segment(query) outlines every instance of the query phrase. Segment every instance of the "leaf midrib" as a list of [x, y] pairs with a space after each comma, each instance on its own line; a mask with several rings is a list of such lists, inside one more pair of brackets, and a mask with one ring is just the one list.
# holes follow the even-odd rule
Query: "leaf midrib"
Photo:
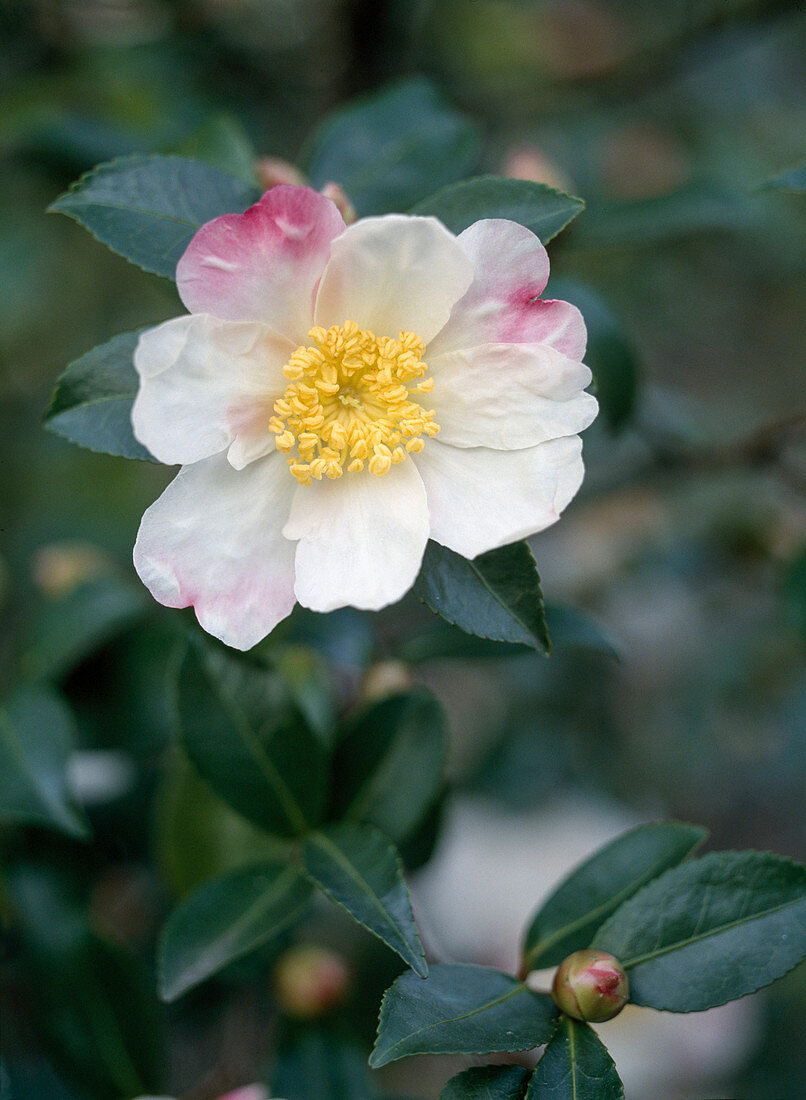
[[633, 968], [646, 962], [652, 961], [676, 950], [680, 950], [718, 935], [745, 924], [749, 924], [753, 922], [775, 914], [793, 906], [804, 903], [805, 898], [801, 896], [747, 917], [740, 918], [685, 940], [677, 941], [659, 949], [655, 949], [633, 959], [622, 961], [622, 965], [625, 970]]
[[469, 560], [467, 563], [472, 572], [474, 572], [484, 587], [508, 615], [524, 629], [533, 642], [526, 641], [526, 644], [533, 645], [533, 648], [537, 648], [541, 644], [537, 636], [534, 632], [513, 609], [510, 605], [506, 604], [501, 597], [486, 579], [473, 560]]
[[420, 1036], [434, 1028], [443, 1026], [447, 1024], [454, 1024], [473, 1017], [502, 1003], [523, 991], [530, 992], [524, 984], [519, 983], [510, 990], [496, 998], [470, 1011], [458, 1016], [439, 1020], [408, 1034], [380, 1053], [385, 1056], [407, 1042]]

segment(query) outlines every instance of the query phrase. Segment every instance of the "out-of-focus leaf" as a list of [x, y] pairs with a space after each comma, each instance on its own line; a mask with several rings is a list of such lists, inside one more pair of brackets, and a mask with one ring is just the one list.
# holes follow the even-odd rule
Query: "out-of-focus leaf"
[[237, 118], [225, 113], [218, 113], [211, 116], [195, 131], [171, 151], [181, 157], [204, 162], [243, 181], [254, 188], [258, 186], [255, 171], [257, 153], [250, 139]]
[[593, 945], [615, 955], [629, 974], [631, 1002], [666, 1011], [701, 1011], [747, 995], [781, 977], [806, 956], [806, 867], [770, 853], [750, 852], [716, 852], [669, 870], [625, 902], [595, 934]]
[[806, 639], [806, 548], [790, 564], [786, 572], [783, 589], [784, 602], [788, 617], [797, 631]]
[[367, 824], [341, 823], [311, 834], [306, 838], [303, 851], [305, 867], [310, 877], [332, 900], [340, 905], [357, 921], [387, 944], [422, 978], [429, 972], [412, 913], [410, 898], [403, 878], [401, 861], [397, 851], [377, 829]]
[[66, 778], [67, 760], [74, 747], [73, 723], [69, 710], [56, 694], [43, 687], [20, 688], [0, 709], [0, 819], [16, 823], [42, 825], [58, 829], [72, 836], [83, 838], [89, 834], [89, 828], [85, 816], [70, 794]]
[[492, 969], [469, 965], [446, 964], [433, 966], [427, 980], [421, 981], [413, 972], [406, 972], [387, 990], [382, 1003], [376, 1044], [370, 1057], [370, 1065], [379, 1067], [403, 1057], [416, 1054], [459, 1053], [472, 1054], [527, 1050], [548, 1041], [556, 1028], [558, 1013], [550, 997], [536, 994], [507, 974]]
[[231, 657], [220, 649], [200, 645], [189, 647], [179, 668], [177, 685], [180, 731], [185, 750], [200, 773], [225, 800], [246, 818], [268, 831], [285, 837], [303, 833], [320, 820], [325, 801], [326, 766], [324, 750], [291, 701], [286, 687], [275, 673], [240, 658]]
[[131, 407], [138, 390], [139, 383], [132, 359], [139, 335], [138, 331], [120, 334], [71, 363], [59, 380], [45, 418], [45, 426], [50, 430], [89, 450], [131, 458], [155, 461], [149, 451], [134, 438], [131, 421]]
[[596, 392], [602, 416], [609, 429], [615, 433], [625, 426], [634, 412], [638, 391], [638, 365], [635, 351], [615, 314], [602, 297], [590, 287], [574, 280], [552, 279], [544, 297], [566, 299], [581, 309], [587, 327], [588, 339], [585, 361], [593, 372]]
[[730, 193], [707, 184], [693, 184], [678, 191], [654, 198], [638, 199], [625, 202], [591, 204], [581, 225], [575, 243], [599, 247], [615, 245], [652, 246], [667, 240], [714, 231], [733, 231], [752, 220], [750, 203], [742, 202]]
[[164, 1051], [163, 1018], [151, 984], [138, 960], [123, 949], [104, 942], [91, 931], [82, 908], [53, 873], [35, 866], [13, 868], [6, 880], [34, 977], [30, 990], [38, 1005], [37, 1023], [46, 1036], [49, 1053], [67, 1078], [75, 1082], [81, 1094], [104, 1100], [119, 1100], [157, 1091], [162, 1078]]
[[405, 210], [437, 188], [466, 176], [477, 166], [480, 149], [479, 135], [475, 125], [448, 105], [434, 87], [423, 78], [406, 80], [372, 96], [350, 103], [328, 118], [314, 135], [306, 161], [307, 172], [314, 186], [320, 187], [330, 180], [340, 183], [361, 216]]
[[549, 1097], [555, 1100], [624, 1100], [623, 1087], [615, 1066], [607, 1050], [589, 1025], [564, 1017], [536, 1068], [525, 1094], [525, 1100], [542, 1100]]
[[806, 165], [789, 170], [768, 180], [765, 186], [773, 189], [789, 191], [796, 193], [802, 193], [806, 192]]
[[177, 157], [137, 156], [109, 162], [82, 176], [67, 192], [52, 203], [48, 210], [64, 213], [77, 221], [111, 249], [147, 271], [173, 279], [177, 262], [200, 226], [223, 213], [241, 213], [258, 198], [257, 189], [207, 164]]
[[524, 1067], [512, 1065], [491, 1065], [468, 1069], [449, 1080], [439, 1094], [439, 1100], [523, 1100], [531, 1072]]
[[115, 576], [109, 575], [88, 580], [59, 600], [44, 605], [34, 625], [32, 641], [26, 656], [26, 671], [33, 677], [62, 677], [98, 649], [150, 611], [152, 607], [144, 590]]
[[497, 641], [520, 643], [548, 653], [551, 647], [545, 620], [545, 612], [539, 578], [533, 556], [526, 543], [515, 543], [483, 554], [472, 560], [468, 560], [435, 542], [429, 540], [420, 573], [413, 587], [414, 594], [444, 619], [471, 634]]
[[374, 824], [397, 844], [406, 839], [422, 818], [440, 789], [447, 746], [447, 735], [442, 710], [436, 699], [423, 689], [386, 698], [365, 710], [353, 724], [339, 745], [334, 761], [334, 818], [348, 817]]
[[606, 845], [571, 873], [539, 908], [526, 933], [523, 950], [524, 965], [531, 970], [557, 965], [570, 953], [588, 947], [597, 930], [620, 905], [658, 875], [681, 862], [704, 841], [707, 834], [702, 828], [674, 822], [662, 822], [637, 827]]
[[326, 662], [313, 650], [307, 647], [282, 644], [278, 647], [276, 658], [276, 668], [287, 684], [297, 706], [310, 727], [327, 749], [331, 746], [336, 733], [337, 703], [332, 674]]
[[483, 176], [449, 185], [417, 204], [410, 212], [416, 215], [434, 215], [456, 235], [478, 220], [496, 218], [512, 220], [527, 227], [545, 244], [567, 226], [585, 207], [584, 201], [541, 183], [493, 176]]
[[258, 829], [217, 796], [209, 785], [204, 781], [179, 747], [175, 746], [166, 767], [156, 803], [155, 838], [155, 858], [170, 888], [180, 898], [208, 879], [222, 875], [250, 863], [279, 857], [286, 844]]
[[367, 1067], [365, 1053], [335, 1032], [311, 1025], [294, 1028], [280, 1043], [272, 1075], [272, 1094], [290, 1100], [372, 1100], [377, 1094], [373, 1087]]
[[585, 613], [567, 605], [547, 604], [545, 610], [548, 630], [554, 652], [558, 655], [571, 650], [592, 650], [617, 660], [622, 659], [617, 644], [604, 632], [597, 622]]
[[285, 860], [243, 867], [204, 884], [182, 902], [171, 914], [162, 930], [158, 965], [160, 994], [166, 1001], [172, 1001], [240, 957], [276, 936], [296, 920], [306, 908], [312, 887], [296, 865]]

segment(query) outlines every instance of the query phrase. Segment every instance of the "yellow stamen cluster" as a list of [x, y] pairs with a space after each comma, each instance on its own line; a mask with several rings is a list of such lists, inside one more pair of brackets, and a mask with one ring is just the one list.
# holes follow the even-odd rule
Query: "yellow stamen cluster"
[[396, 339], [380, 337], [348, 320], [343, 326], [315, 327], [308, 332], [313, 345], [298, 347], [283, 370], [290, 383], [281, 399], [276, 402], [269, 427], [276, 435], [276, 448], [286, 455], [291, 472], [303, 485], [310, 485], [313, 479], [342, 477], [343, 473], [362, 471], [366, 463], [370, 472], [380, 476], [408, 455], [423, 450], [424, 438], [436, 435], [439, 430], [432, 413], [411, 397], [432, 392], [434, 379], [423, 378], [428, 366], [421, 360], [425, 345], [414, 333], [401, 331]]

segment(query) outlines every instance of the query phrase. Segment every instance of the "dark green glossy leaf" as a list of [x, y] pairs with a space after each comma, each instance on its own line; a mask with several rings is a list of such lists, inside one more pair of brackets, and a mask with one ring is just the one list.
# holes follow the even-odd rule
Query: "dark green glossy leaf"
[[77, 221], [108, 247], [147, 271], [173, 279], [177, 262], [200, 226], [223, 213], [242, 212], [258, 198], [257, 189], [207, 164], [178, 157], [135, 156], [109, 162], [84, 175], [50, 206], [48, 210], [64, 213]]
[[751, 204], [726, 190], [708, 184], [694, 183], [674, 192], [650, 198], [592, 204], [579, 228], [575, 243], [597, 247], [625, 246], [650, 247], [669, 240], [697, 236], [705, 232], [722, 231], [734, 232], [743, 224], [749, 223], [752, 217]]
[[216, 113], [208, 118], [202, 125], [171, 151], [184, 158], [204, 162], [245, 182], [253, 188], [258, 187], [255, 172], [257, 153], [249, 137], [236, 117], [225, 113]]
[[542, 1100], [549, 1097], [555, 1100], [624, 1100], [624, 1090], [615, 1066], [607, 1050], [589, 1025], [564, 1017], [536, 1068], [526, 1092], [526, 1100]]
[[410, 212], [414, 214], [435, 216], [452, 232], [457, 234], [480, 219], [501, 218], [518, 222], [534, 232], [544, 244], [548, 242], [570, 223], [585, 207], [584, 201], [541, 183], [493, 176], [483, 176], [450, 185], [416, 205]]
[[179, 746], [174, 745], [166, 762], [155, 806], [154, 853], [161, 873], [171, 891], [180, 899], [205, 881], [258, 861], [276, 859], [287, 853], [287, 841], [281, 841], [257, 828], [225, 803], [200, 776]]
[[178, 713], [182, 740], [189, 757], [205, 780], [239, 813], [267, 831], [286, 837], [300, 834], [319, 821], [325, 805], [326, 757], [319, 740], [312, 734], [293, 705], [283, 682], [271, 671], [226, 654], [222, 649], [201, 646], [188, 648], [178, 674]]
[[412, 972], [403, 973], [386, 992], [382, 1003], [376, 1043], [369, 1064], [378, 1067], [406, 1056], [417, 1054], [459, 1053], [471, 1054], [526, 1050], [547, 1042], [553, 1033], [558, 1019], [557, 1010], [549, 997], [536, 994], [507, 974], [491, 969], [470, 965], [447, 964], [432, 966], [428, 980], [422, 981]]
[[322, 1027], [306, 1026], [295, 1028], [281, 1039], [272, 1076], [272, 1094], [287, 1100], [369, 1100], [377, 1095], [373, 1088], [366, 1062], [366, 1053], [338, 1034]]
[[296, 920], [305, 909], [311, 893], [311, 886], [296, 865], [286, 862], [273, 861], [243, 867], [202, 885], [172, 912], [162, 931], [159, 954], [159, 991], [164, 1000], [171, 1001], [217, 972], [228, 964], [276, 936]]
[[336, 735], [338, 703], [333, 672], [317, 652], [311, 648], [282, 643], [276, 648], [275, 667], [288, 686], [295, 702], [310, 727], [326, 748], [330, 748]]
[[377, 829], [365, 824], [342, 823], [312, 834], [306, 838], [303, 853], [305, 867], [310, 877], [332, 900], [340, 905], [357, 921], [393, 949], [417, 974], [424, 976], [429, 972], [412, 913], [410, 898], [403, 878], [401, 861], [397, 851]]
[[439, 1100], [523, 1100], [531, 1072], [524, 1067], [511, 1065], [492, 1065], [468, 1069], [449, 1080], [439, 1094]]
[[67, 761], [74, 747], [74, 731], [70, 711], [57, 695], [43, 687], [20, 688], [0, 709], [0, 820], [16, 823], [41, 825], [57, 829], [75, 837], [84, 838], [89, 834], [89, 828], [83, 812], [69, 792], [66, 776]]
[[666, 1011], [700, 1011], [745, 996], [783, 976], [806, 956], [806, 867], [766, 852], [714, 852], [668, 871], [625, 902], [598, 931], [592, 944], [615, 955], [629, 973], [631, 1002]]
[[412, 832], [436, 797], [441, 785], [447, 745], [447, 734], [442, 710], [436, 699], [425, 690], [417, 690], [386, 698], [364, 711], [352, 725], [339, 745], [334, 762], [334, 817], [349, 817], [374, 824], [397, 844]]
[[316, 188], [331, 180], [340, 183], [361, 215], [403, 211], [439, 187], [462, 178], [477, 166], [480, 147], [479, 135], [474, 124], [445, 103], [439, 92], [423, 78], [413, 78], [396, 84], [375, 95], [350, 103], [328, 118], [315, 134], [307, 158], [307, 172]]
[[534, 559], [526, 543], [515, 543], [483, 554], [472, 560], [468, 560], [435, 542], [428, 541], [420, 573], [413, 587], [414, 594], [443, 618], [470, 634], [497, 641], [520, 643], [549, 653], [551, 645], [546, 626], [540, 582]]
[[557, 965], [570, 953], [588, 947], [596, 932], [619, 906], [654, 878], [683, 860], [702, 843], [707, 834], [703, 828], [672, 822], [640, 826], [609, 843], [571, 873], [537, 911], [526, 933], [523, 952], [525, 966], [531, 970]]
[[60, 599], [44, 604], [34, 624], [32, 640], [25, 656], [26, 671], [30, 676], [56, 678], [64, 676], [88, 657], [149, 612], [153, 607], [144, 589], [113, 575], [105, 575], [86, 581]]
[[604, 299], [592, 288], [575, 280], [552, 279], [543, 297], [569, 300], [581, 310], [587, 327], [588, 337], [585, 361], [593, 373], [596, 393], [602, 417], [611, 432], [618, 432], [628, 423], [635, 409], [638, 393], [638, 365], [635, 351], [616, 315]]
[[137, 459], [155, 461], [149, 452], [134, 437], [131, 421], [131, 407], [138, 390], [139, 383], [132, 359], [140, 331], [120, 334], [71, 363], [58, 382], [49, 408], [45, 416], [45, 427], [79, 445], [94, 451]]

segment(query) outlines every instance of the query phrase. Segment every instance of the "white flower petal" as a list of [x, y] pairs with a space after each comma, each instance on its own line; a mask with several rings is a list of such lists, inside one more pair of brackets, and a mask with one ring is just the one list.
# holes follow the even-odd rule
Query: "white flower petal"
[[316, 324], [326, 328], [350, 320], [380, 336], [397, 337], [399, 331], [413, 331], [426, 343], [444, 326], [455, 303], [465, 294], [473, 279], [473, 265], [453, 236], [436, 219], [398, 215], [387, 215], [359, 220], [332, 242], [330, 257], [321, 280], [315, 307]]
[[241, 471], [234, 470], [223, 454], [184, 467], [142, 519], [133, 557], [138, 574], [157, 600], [170, 608], [193, 605], [202, 628], [231, 646], [245, 651], [258, 642], [289, 614], [294, 605], [294, 545], [281, 535], [296, 484], [282, 455], [273, 454]]
[[300, 604], [323, 613], [346, 605], [375, 610], [397, 601], [412, 585], [419, 570], [429, 531], [428, 510], [422, 481], [411, 460], [406, 460], [378, 477], [367, 470], [345, 474], [339, 479], [317, 481], [297, 489], [283, 533], [287, 538], [298, 540], [296, 556], [296, 594]]
[[540, 299], [549, 275], [549, 260], [544, 246], [530, 230], [514, 222], [503, 219], [485, 219], [475, 223], [459, 234], [458, 242], [474, 264], [474, 281], [468, 292], [456, 305], [447, 324], [437, 337], [428, 354], [435, 356], [459, 349], [492, 343], [541, 343], [553, 346], [573, 359], [583, 359], [586, 343], [586, 328], [579, 310], [568, 302]]
[[334, 203], [311, 188], [279, 185], [268, 190], [258, 202], [242, 214], [225, 214], [201, 226], [177, 265], [176, 281], [180, 297], [191, 313], [208, 313], [232, 321], [256, 321], [266, 324], [291, 338], [295, 347], [304, 341], [312, 324], [314, 295], [330, 252], [331, 240], [344, 231], [344, 222]]
[[583, 390], [591, 381], [591, 372], [585, 365], [566, 357], [555, 349], [541, 344], [489, 344], [447, 354], [428, 361], [435, 384], [433, 392], [423, 399], [434, 410], [436, 422], [440, 425], [440, 441], [458, 447], [488, 447], [500, 449], [516, 449], [533, 446], [547, 440], [580, 432], [592, 422], [598, 410], [596, 399]]
[[252, 437], [260, 435], [271, 450], [275, 439], [268, 429], [274, 400], [281, 395], [287, 382], [281, 370], [294, 349], [287, 339], [260, 324], [228, 322], [203, 314], [179, 317], [142, 333], [133, 358], [141, 382], [131, 413], [135, 437], [160, 461], [169, 464], [190, 464], [222, 451], [243, 435], [252, 441], [241, 450], [257, 456], [258, 449]]
[[553, 523], [578, 490], [583, 478], [582, 445], [578, 435], [551, 440], [523, 450], [459, 449], [430, 439], [415, 461], [426, 488], [431, 526], [430, 538], [468, 558], [532, 535]]

